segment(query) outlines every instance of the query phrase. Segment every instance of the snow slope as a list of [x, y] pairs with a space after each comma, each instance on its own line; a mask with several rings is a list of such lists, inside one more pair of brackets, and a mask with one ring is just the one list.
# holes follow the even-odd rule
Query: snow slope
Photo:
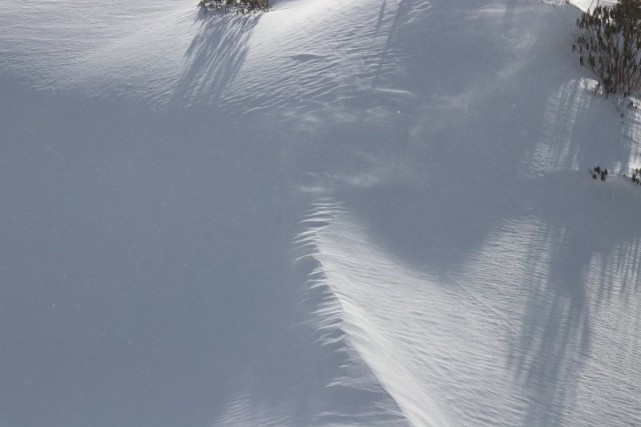
[[619, 175], [641, 165], [641, 114], [594, 95], [595, 82], [569, 50], [578, 9], [561, 1], [472, 0], [280, 0], [266, 14], [241, 16], [199, 12], [192, 1], [113, 2], [47, 0], [35, 3], [6, 0], [0, 4], [0, 409], [0, 426], [114, 426], [411, 425], [417, 426], [536, 425], [641, 425], [641, 303], [639, 283], [641, 189], [618, 175], [604, 183], [591, 180], [586, 170], [598, 163]]

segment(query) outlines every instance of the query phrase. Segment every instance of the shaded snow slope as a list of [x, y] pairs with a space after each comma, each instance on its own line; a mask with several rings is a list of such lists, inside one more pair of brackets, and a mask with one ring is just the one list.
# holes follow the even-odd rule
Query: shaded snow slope
[[123, 2], [0, 2], [0, 333], [0, 426], [48, 426], [471, 425], [641, 425], [641, 363], [639, 275], [641, 190], [619, 175], [604, 183], [592, 181], [586, 170], [598, 163], [618, 175], [640, 166], [641, 114], [594, 95], [595, 82], [569, 52], [577, 9], [560, 1], [440, 0], [292, 0], [276, 2], [268, 14], [238, 16], [198, 12], [192, 1]]

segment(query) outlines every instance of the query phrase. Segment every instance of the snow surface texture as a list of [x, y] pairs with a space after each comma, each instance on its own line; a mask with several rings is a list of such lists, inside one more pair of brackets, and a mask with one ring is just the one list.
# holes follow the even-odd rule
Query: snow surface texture
[[617, 109], [614, 101], [594, 95], [596, 83], [569, 50], [579, 9], [562, 1], [470, 0], [280, 0], [267, 14], [238, 16], [199, 12], [191, 0], [38, 2], [0, 1], [0, 427], [65, 427], [389, 425], [440, 426], [641, 425], [641, 221], [641, 190], [621, 176], [594, 182], [586, 171], [598, 163], [618, 175], [641, 165], [641, 112]]

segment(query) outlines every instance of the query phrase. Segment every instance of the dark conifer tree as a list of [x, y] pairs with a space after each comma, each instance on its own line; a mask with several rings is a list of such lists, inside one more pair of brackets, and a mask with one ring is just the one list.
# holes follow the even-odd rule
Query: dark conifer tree
[[627, 96], [641, 89], [641, 0], [621, 0], [612, 7], [598, 6], [591, 11], [583, 13], [576, 23], [580, 30], [572, 49], [579, 51], [579, 60], [581, 65], [587, 65], [599, 78], [605, 95], [617, 93]]

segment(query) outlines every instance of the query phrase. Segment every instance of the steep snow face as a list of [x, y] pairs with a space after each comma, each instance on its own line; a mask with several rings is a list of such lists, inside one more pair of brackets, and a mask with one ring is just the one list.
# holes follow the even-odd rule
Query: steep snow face
[[[452, 3], [431, 2], [429, 10], [405, 19], [388, 47], [399, 54], [421, 33], [423, 44], [401, 62], [405, 75], [381, 80], [395, 91], [412, 95], [396, 116], [389, 109], [381, 116], [386, 125], [365, 119], [369, 127], [396, 128], [401, 134], [380, 138], [397, 142], [390, 147], [373, 135], [366, 139], [369, 167], [349, 175], [317, 175], [336, 206], [328, 222], [307, 236], [315, 246], [324, 281], [340, 302], [344, 333], [413, 425], [574, 425], [638, 423], [640, 414], [637, 357], [639, 227], [632, 218], [639, 207], [639, 195], [626, 179], [616, 177], [602, 185], [591, 180], [586, 170], [600, 162], [619, 173], [638, 165], [638, 113], [632, 110], [617, 118], [614, 106], [594, 96], [595, 81], [580, 75], [565, 45], [571, 38], [574, 11], [563, 7], [488, 4], [472, 11]], [[346, 131], [343, 144], [358, 144]]]
[[[295, 0], [276, 2], [268, 14], [241, 16], [198, 12], [193, 1], [29, 2], [11, 0], [0, 3], [0, 229], [2, 233], [0, 287], [0, 426], [413, 425], [640, 425], [641, 395], [639, 270], [641, 189], [619, 175], [640, 166], [641, 114], [594, 95], [595, 82], [569, 51], [578, 10], [559, 1], [439, 0]], [[599, 163], [614, 175], [606, 182], [592, 181], [587, 170]]]
[[[640, 344], [636, 334], [639, 312], [635, 295], [638, 291], [638, 246], [621, 236], [613, 240], [620, 242], [610, 253], [593, 252], [585, 247], [609, 246], [612, 241], [586, 242], [583, 228], [551, 226], [533, 216], [509, 219], [493, 228], [482, 245], [457, 266], [440, 275], [420, 264], [408, 264], [372, 237], [377, 234], [367, 229], [352, 213], [337, 205], [327, 226], [318, 229], [309, 240], [315, 243], [324, 281], [340, 302], [344, 333], [413, 425], [588, 425], [604, 420], [617, 426], [639, 421], [638, 353]], [[594, 221], [605, 215], [602, 210]]]

